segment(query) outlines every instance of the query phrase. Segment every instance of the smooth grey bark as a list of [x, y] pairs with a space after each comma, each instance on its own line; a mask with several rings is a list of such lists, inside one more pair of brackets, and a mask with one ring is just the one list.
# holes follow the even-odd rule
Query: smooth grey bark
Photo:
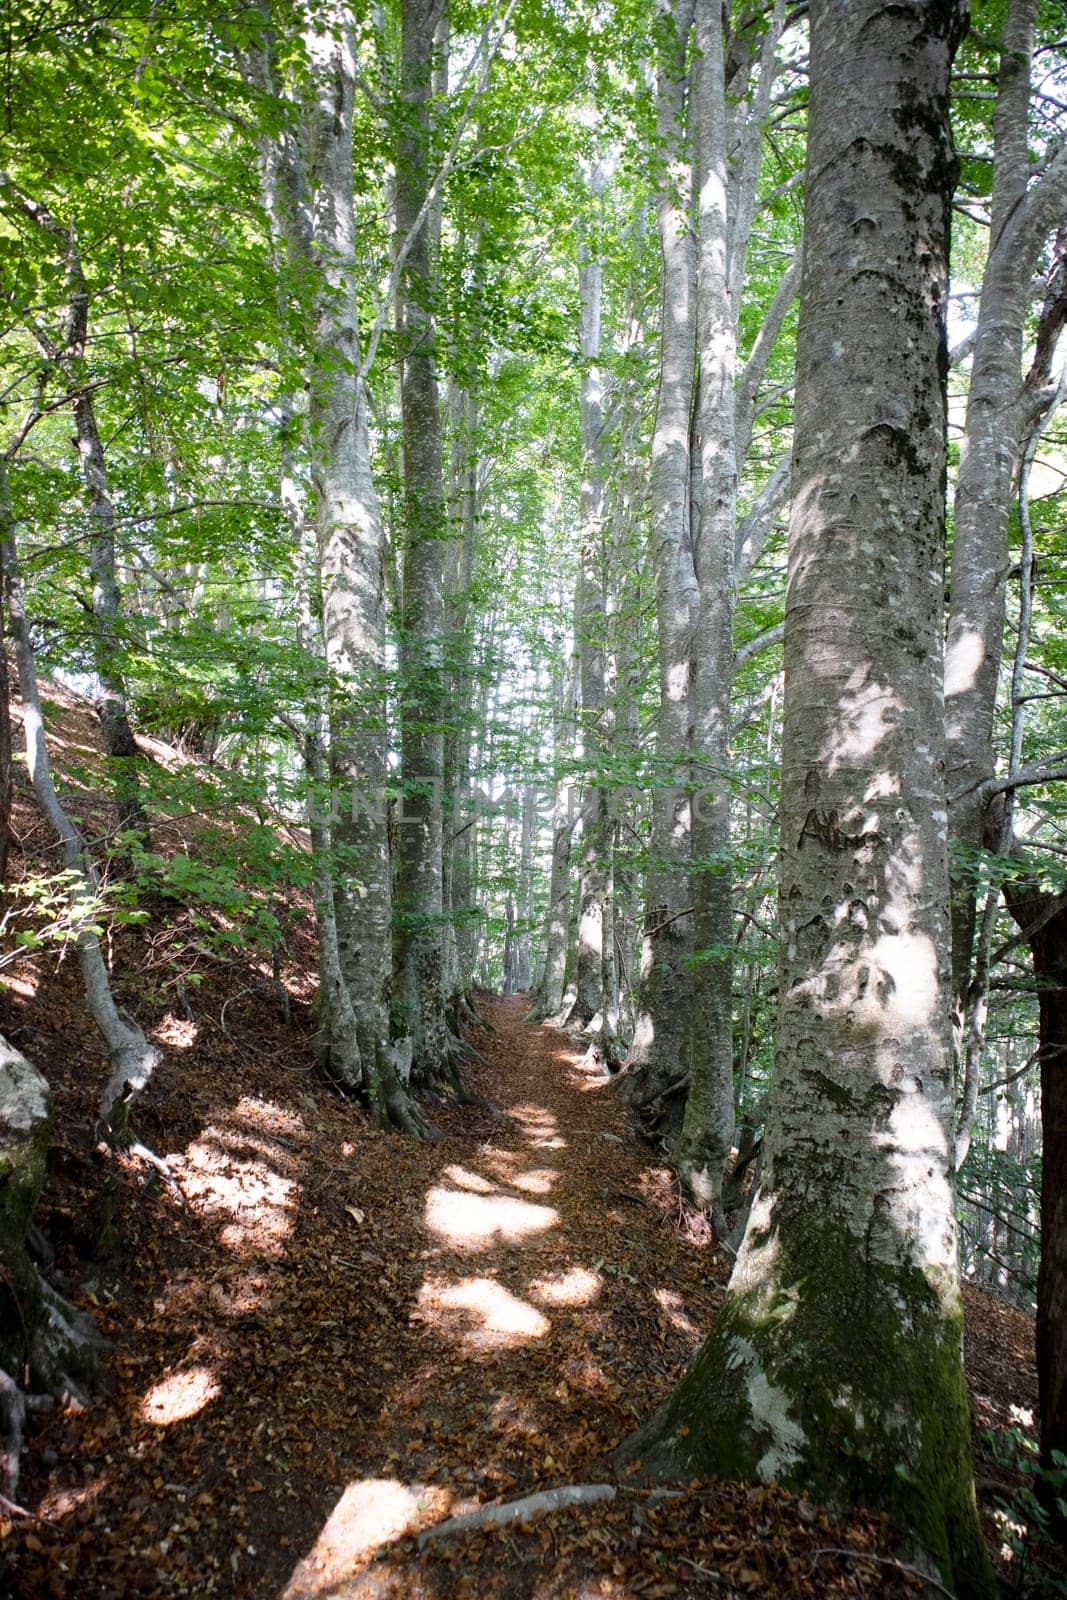
[[553, 675], [553, 798], [551, 863], [543, 935], [543, 960], [531, 1006], [531, 1018], [541, 1020], [555, 1016], [563, 1006], [569, 934], [571, 883], [570, 865], [572, 838], [576, 821], [573, 784], [570, 773], [563, 770], [573, 755], [576, 687], [573, 670], [566, 670], [565, 682], [560, 661]]
[[[660, 674], [651, 858], [637, 1023], [620, 1091], [634, 1104], [664, 1107], [663, 1095], [689, 1086], [694, 1045], [700, 1060], [681, 1157], [681, 1176], [696, 1196], [713, 1207], [732, 1125], [729, 799], [714, 775], [726, 769], [730, 681], [741, 659], [732, 655], [732, 607], [735, 588], [756, 563], [788, 491], [788, 460], [774, 469], [743, 521], [736, 518], [736, 487], [750, 444], [760, 384], [798, 283], [798, 259], [785, 272], [734, 386], [723, 380], [736, 362], [737, 318], [758, 185], [762, 125], [767, 113], [785, 12], [777, 5], [766, 28], [752, 26], [754, 17], [739, 17], [725, 58], [721, 37], [708, 38], [713, 7], [700, 12], [705, 45], [695, 50], [687, 105], [686, 38], [693, 12], [684, 2], [661, 10], [658, 79], [659, 217], [663, 271], [661, 363], [650, 489]], [[702, 722], [696, 753], [705, 762], [696, 821], [700, 856], [716, 868], [690, 881], [693, 720]], [[705, 923], [698, 944], [719, 954], [692, 970], [695, 907]], [[692, 223], [693, 167], [708, 168], [696, 214]], [[701, 253], [702, 280], [698, 288], [695, 245]]]
[[[755, 210], [763, 126], [770, 107], [778, 41], [784, 27], [784, 3], [776, 0], [758, 49], [747, 66], [734, 72], [729, 97], [721, 15], [714, 5], [697, 9], [691, 110], [697, 173], [697, 333], [699, 380], [694, 421], [699, 463], [700, 513], [693, 547], [700, 607], [692, 650], [693, 797], [691, 822], [693, 927], [695, 948], [689, 1092], [673, 1160], [684, 1188], [711, 1214], [719, 1237], [725, 1235], [721, 1184], [734, 1133], [733, 1029], [733, 878], [729, 741], [734, 663], [733, 624], [736, 583], [738, 482], [752, 427], [748, 413], [739, 437], [736, 406], [738, 329], [749, 238]], [[755, 392], [768, 349], [759, 349], [746, 378], [746, 394]], [[779, 323], [789, 303], [787, 289], [772, 306], [772, 324]], [[743, 107], [736, 91], [748, 85], [751, 102]]]
[[[389, 1124], [385, 1094], [377, 1095], [373, 1062], [365, 1073], [359, 1041], [359, 1023], [342, 967], [335, 906], [333, 816], [328, 758], [328, 711], [324, 695], [314, 695], [306, 708], [302, 743], [305, 773], [309, 788], [307, 817], [313, 862], [312, 892], [318, 935], [319, 990], [315, 1000], [319, 1021], [316, 1055], [323, 1075], [349, 1092], [366, 1091], [381, 1123]], [[293, 422], [291, 414], [283, 425], [281, 495], [297, 557], [297, 641], [312, 662], [327, 664], [319, 617], [322, 609], [317, 540], [306, 524], [303, 499], [293, 473], [289, 435]]]
[[648, 298], [642, 262], [647, 251], [648, 211], [642, 203], [627, 229], [626, 248], [636, 264], [627, 279], [624, 307], [617, 342], [619, 373], [610, 407], [614, 434], [610, 449], [610, 516], [605, 535], [607, 652], [605, 737], [611, 754], [608, 820], [610, 879], [606, 908], [602, 963], [606, 1027], [599, 1046], [606, 1061], [618, 1066], [625, 1046], [633, 1037], [634, 1011], [631, 968], [634, 951], [639, 887], [633, 842], [638, 836], [642, 802], [635, 800], [629, 778], [644, 758], [639, 699], [646, 668], [642, 622], [645, 611], [647, 537], [645, 528], [648, 466], [644, 436], [645, 391], [641, 371], [650, 333], [647, 323]]
[[656, 602], [659, 693], [651, 810], [650, 851], [638, 999], [633, 1037], [619, 1082], [622, 1098], [635, 1107], [654, 1101], [688, 1073], [692, 990], [692, 900], [688, 878], [690, 813], [690, 660], [699, 602], [690, 531], [690, 420], [695, 393], [696, 268], [691, 220], [692, 182], [685, 108], [688, 74], [687, 57], [694, 11], [693, 0], [676, 0], [661, 6], [657, 21], [657, 218], [662, 264], [662, 302], [658, 390], [650, 475], [650, 530]]
[[692, 651], [693, 792], [691, 821], [693, 929], [696, 963], [693, 974], [689, 1091], [674, 1160], [681, 1184], [698, 1203], [710, 1211], [718, 1233], [724, 1232], [721, 1204], [722, 1175], [732, 1142], [734, 1119], [733, 1061], [731, 792], [728, 781], [730, 710], [733, 658], [734, 560], [738, 463], [735, 450], [734, 401], [738, 311], [730, 289], [737, 272], [730, 259], [729, 184], [723, 24], [718, 6], [701, 4], [696, 13], [691, 115], [696, 156], [697, 192], [697, 344], [700, 373], [694, 431], [699, 460], [700, 520], [693, 554], [700, 604]]
[[945, 443], [945, 314], [950, 203], [955, 174], [948, 117], [949, 66], [966, 18], [963, 5], [812, 0], [811, 87], [786, 624], [780, 880], [782, 943], [778, 1048], [762, 1179], [724, 1305], [690, 1372], [662, 1409], [619, 1453], [656, 1478], [714, 1473], [778, 1482], [833, 1504], [879, 1506], [959, 1595], [990, 1597], [996, 1591], [975, 1509], [961, 1340], [952, 1149], [953, 1090], [949, 1006], [949, 918], [941, 650]]
[[[606, 531], [608, 461], [606, 453], [604, 374], [601, 366], [603, 265], [596, 250], [582, 244], [579, 277], [580, 309], [579, 345], [583, 361], [581, 392], [581, 434], [582, 456], [580, 569], [576, 602], [576, 643], [579, 661], [580, 722], [585, 770], [581, 804], [580, 893], [576, 937], [576, 993], [567, 1021], [586, 1030], [607, 1030], [607, 1010], [604, 973], [611, 949], [605, 938], [608, 911], [612, 832], [608, 794], [604, 784], [607, 650]], [[589, 168], [588, 183], [595, 210], [599, 210], [611, 176], [608, 163], [599, 159]]]
[[69, 874], [73, 919], [77, 931], [75, 944], [89, 1008], [109, 1054], [110, 1072], [99, 1105], [97, 1127], [100, 1135], [116, 1149], [130, 1145], [129, 1116], [132, 1099], [147, 1085], [160, 1055], [134, 1018], [116, 1005], [100, 941], [92, 926], [100, 910], [100, 883], [84, 839], [60, 803], [51, 775], [32, 644], [17, 553], [15, 524], [5, 461], [0, 458], [0, 569], [23, 706], [23, 725], [28, 773], [42, 814], [59, 839], [64, 865]]
[[409, 245], [397, 292], [403, 455], [403, 604], [400, 634], [400, 679], [401, 771], [404, 790], [403, 824], [400, 829], [393, 945], [395, 1009], [413, 1043], [413, 1070], [417, 1083], [439, 1082], [448, 1067], [449, 1044], [444, 1010], [442, 820], [444, 689], [444, 572], [447, 535], [443, 487], [441, 419], [436, 368], [435, 265], [433, 258], [429, 159], [434, 37], [441, 15], [441, 0], [402, 0], [400, 84], [403, 117], [398, 134], [396, 180], [397, 235]]
[[[75, 442], [80, 460], [92, 531], [89, 549], [94, 624], [93, 659], [100, 690], [94, 705], [100, 721], [103, 744], [112, 773], [119, 826], [136, 834], [141, 848], [149, 850], [151, 841], [136, 765], [138, 752], [129, 719], [126, 686], [121, 667], [122, 610], [116, 563], [116, 517], [111, 494], [105, 455], [91, 389], [80, 385], [74, 391]], [[61, 363], [74, 374], [84, 360], [88, 337], [88, 292], [72, 231], [69, 249], [70, 308], [67, 347]]]
[[533, 850], [536, 827], [536, 792], [533, 784], [528, 782], [524, 785], [520, 832], [519, 867], [516, 907], [518, 925], [513, 979], [515, 992], [528, 992], [532, 987], [531, 934], [533, 896]]
[[473, 981], [473, 927], [478, 914], [473, 899], [471, 851], [475, 827], [474, 802], [470, 775], [474, 680], [472, 667], [471, 592], [479, 528], [479, 401], [476, 387], [463, 388], [453, 383], [450, 387], [449, 519], [451, 531], [445, 575], [448, 640], [449, 724], [445, 734], [443, 764], [443, 794], [450, 803], [444, 820], [443, 901], [448, 913], [444, 929], [443, 984], [446, 1004], [462, 1012]]
[[691, 224], [691, 176], [685, 120], [688, 45], [694, 20], [691, 0], [663, 6], [657, 19], [656, 132], [657, 159], [656, 214], [662, 260], [662, 311], [658, 382], [650, 484], [659, 690], [649, 858], [637, 1017], [618, 1090], [633, 1107], [656, 1099], [688, 1072], [693, 940], [689, 883], [689, 666], [699, 603], [689, 527], [689, 417], [693, 408], [696, 337], [696, 271]]
[[[1022, 707], [1013, 683], [1013, 736], [1008, 775], [996, 778], [994, 743], [996, 700], [1005, 624], [1006, 581], [1011, 565], [1008, 537], [1015, 474], [1024, 440], [1057, 397], [1046, 393], [1053, 347], [1063, 326], [1063, 214], [1067, 200], [1067, 150], [1056, 149], [1039, 177], [1030, 183], [1028, 117], [1036, 0], [1009, 0], [1005, 16], [994, 123], [994, 159], [989, 252], [982, 287], [956, 496], [946, 671], [947, 753], [952, 840], [970, 851], [992, 846], [1005, 856], [1013, 851], [1010, 805], [1005, 812], [1000, 797], [1036, 774], [1020, 762]], [[1046, 1154], [1042, 1195], [1042, 1250], [1038, 1281], [1037, 1347], [1043, 1462], [1067, 1440], [1067, 1355], [1058, 1332], [1067, 1295], [1067, 1201], [1062, 1181], [1065, 1117], [1060, 1060], [1064, 1031], [1059, 989], [1048, 978], [1062, 972], [1063, 920], [1056, 897], [1041, 893], [1026, 875], [1004, 884], [1004, 898], [1029, 943], [1040, 1003], [1043, 1141]], [[958, 1156], [966, 1154], [977, 1099], [983, 1028], [985, 939], [979, 939], [976, 962], [977, 897], [975, 879], [964, 870], [954, 886], [952, 959], [957, 1043], [963, 1066], [957, 1138]], [[1059, 231], [1031, 372], [1022, 377], [1025, 320], [1038, 254], [1054, 229]], [[1028, 618], [1023, 612], [1019, 641], [1025, 637]]]
[[[1052, 1470], [1056, 1453], [1067, 1451], [1067, 1341], [1064, 1312], [1067, 1302], [1067, 1083], [1063, 1070], [1067, 1043], [1067, 1011], [1064, 982], [1067, 958], [1067, 896], [1050, 890], [1028, 866], [1025, 853], [1013, 836], [1014, 792], [1009, 788], [990, 802], [991, 818], [1004, 851], [1018, 856], [1022, 871], [1003, 882], [1004, 899], [1030, 949], [1038, 1001], [1042, 1171], [1035, 1349], [1038, 1366], [1040, 1465]], [[1024, 774], [1023, 745], [1029, 702], [1024, 692], [1024, 672], [1031, 641], [1033, 593], [1037, 575], [1029, 499], [1029, 476], [1041, 432], [1065, 396], [1067, 369], [1061, 372], [1044, 415], [1036, 418], [1023, 452], [1019, 478], [1019, 518], [1021, 538], [1019, 557], [1020, 600], [1012, 678], [1012, 725], [1008, 778]], [[1061, 229], [1039, 326], [1033, 365], [1027, 381], [1040, 389], [1048, 381], [1059, 331], [1067, 314], [1062, 269], [1065, 230]], [[1061, 1543], [1067, 1540], [1067, 1521], [1051, 1481], [1038, 1481], [1037, 1490], [1049, 1513], [1052, 1528]], [[968, 1102], [975, 1089], [967, 1076], [960, 1130], [969, 1135]]]
[[[636, 525], [637, 494], [627, 493], [619, 510], [615, 562], [620, 597], [614, 620], [615, 685], [613, 691], [615, 761], [624, 774], [633, 771], [642, 754], [639, 698], [644, 669], [640, 620], [645, 608], [645, 573], [637, 540], [644, 534]], [[632, 1040], [635, 1021], [635, 957], [639, 958], [640, 900], [641, 886], [634, 847], [644, 806], [616, 786], [613, 804], [612, 954], [609, 1017], [611, 1033], [620, 1042], [612, 1057], [617, 1064], [622, 1042]], [[636, 440], [628, 439], [630, 428], [625, 429], [623, 443], [630, 463], [637, 458]], [[639, 396], [632, 396], [632, 422], [634, 433], [640, 416]]]

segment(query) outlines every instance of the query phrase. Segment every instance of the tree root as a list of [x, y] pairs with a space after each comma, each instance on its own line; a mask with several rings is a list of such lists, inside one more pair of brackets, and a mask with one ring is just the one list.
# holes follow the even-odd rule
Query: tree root
[[624, 1063], [615, 1081], [618, 1093], [623, 1102], [636, 1112], [641, 1112], [688, 1087], [690, 1075], [686, 1074], [673, 1082], [664, 1082], [659, 1074], [653, 1072], [647, 1063], [640, 1062], [628, 1065]]
[[110, 1347], [110, 1342], [98, 1329], [90, 1314], [74, 1306], [42, 1279], [41, 1283], [43, 1319], [34, 1336], [29, 1362], [32, 1378], [39, 1388], [62, 1399], [84, 1406], [88, 1403], [89, 1391], [101, 1381], [101, 1353]]
[[0, 1369], [0, 1494], [8, 1505], [17, 1491], [20, 1463], [20, 1455], [25, 1426], [26, 1406], [23, 1391], [7, 1372]]
[[8, 1515], [33, 1516], [16, 1502], [22, 1448], [27, 1414], [48, 1409], [58, 1400], [65, 1404], [88, 1405], [88, 1388], [100, 1379], [100, 1354], [109, 1344], [89, 1315], [69, 1303], [42, 1279], [40, 1285], [42, 1300], [42, 1322], [33, 1330], [30, 1352], [24, 1377], [27, 1387], [31, 1380], [45, 1392], [31, 1393], [0, 1368], [0, 1508]]
[[573, 1506], [614, 1500], [618, 1491], [614, 1485], [601, 1483], [566, 1486], [530, 1494], [517, 1500], [480, 1508], [473, 1512], [451, 1518], [428, 1528], [418, 1535], [417, 1548], [421, 1552], [427, 1544], [440, 1538], [463, 1534], [487, 1526], [503, 1526], [515, 1521], [524, 1521], [537, 1515]]
[[476, 1008], [468, 995], [460, 994], [455, 1001], [455, 1008], [457, 1020], [469, 1026], [476, 1026], [492, 1033], [497, 1031], [494, 1027]]
[[472, 1045], [467, 1040], [461, 1039], [458, 1042], [463, 1054], [470, 1058], [485, 1066], [491, 1066], [489, 1059], [480, 1051]]

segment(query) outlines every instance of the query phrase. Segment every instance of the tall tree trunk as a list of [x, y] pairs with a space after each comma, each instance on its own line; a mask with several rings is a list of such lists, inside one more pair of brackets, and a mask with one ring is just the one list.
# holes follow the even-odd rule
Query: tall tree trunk
[[121, 605], [116, 566], [115, 538], [116, 522], [109, 486], [105, 458], [91, 393], [81, 389], [74, 398], [76, 442], [89, 503], [92, 532], [89, 548], [94, 623], [93, 656], [100, 689], [94, 705], [100, 721], [104, 749], [111, 772], [120, 827], [136, 834], [142, 849], [150, 849], [150, 834], [136, 767], [138, 753], [128, 714], [126, 685], [121, 666]]
[[521, 821], [518, 883], [516, 901], [518, 926], [516, 938], [515, 991], [526, 993], [530, 990], [532, 983], [531, 956], [531, 933], [533, 890], [533, 850], [536, 825], [536, 787], [529, 781], [524, 785]]
[[780, 899], [783, 930], [778, 1054], [762, 1181], [723, 1308], [691, 1371], [655, 1418], [619, 1452], [658, 1477], [706, 1472], [777, 1481], [834, 1503], [881, 1506], [961, 1595], [990, 1597], [995, 1590], [975, 1510], [963, 1369], [951, 1142], [953, 1107], [948, 995], [949, 943], [940, 638], [944, 511], [944, 320], [950, 204], [954, 173], [948, 118], [948, 75], [965, 8], [815, 0], [811, 7], [811, 89], [787, 606]]
[[410, 243], [398, 292], [404, 497], [403, 605], [400, 644], [400, 710], [404, 804], [399, 843], [394, 940], [394, 1003], [413, 1042], [414, 1075], [424, 1085], [440, 1080], [447, 1066], [448, 1046], [443, 987], [442, 807], [444, 691], [444, 569], [447, 533], [443, 492], [441, 424], [436, 368], [435, 285], [431, 220], [425, 209], [430, 185], [430, 124], [435, 30], [441, 18], [441, 0], [403, 0], [401, 7], [401, 123], [397, 147], [396, 218], [398, 237]]
[[699, 604], [690, 530], [690, 430], [696, 359], [696, 271], [691, 220], [692, 176], [685, 119], [688, 48], [694, 13], [693, 0], [676, 0], [661, 7], [657, 23], [657, 216], [662, 262], [662, 306], [659, 380], [650, 478], [652, 562], [655, 573], [659, 690], [644, 931], [637, 1016], [619, 1090], [629, 1103], [640, 1106], [656, 1099], [689, 1072], [691, 996], [692, 906], [689, 867], [690, 660]]
[[[581, 428], [582, 460], [580, 568], [576, 609], [576, 646], [579, 658], [580, 720], [585, 771], [581, 811], [580, 898], [577, 928], [576, 996], [568, 1021], [584, 1028], [606, 1025], [604, 982], [605, 946], [605, 909], [609, 891], [611, 820], [604, 774], [605, 748], [607, 613], [605, 578], [605, 534], [607, 479], [603, 371], [601, 367], [603, 267], [598, 248], [582, 243], [580, 267], [580, 348], [583, 361], [581, 392]], [[595, 209], [599, 212], [609, 178], [608, 163], [598, 159], [591, 166], [588, 182]]]
[[733, 971], [731, 801], [728, 773], [733, 650], [734, 564], [738, 467], [734, 423], [734, 393], [738, 311], [730, 288], [729, 187], [723, 22], [718, 6], [701, 4], [697, 9], [691, 112], [697, 171], [697, 339], [700, 377], [695, 425], [700, 467], [700, 521], [694, 556], [700, 607], [693, 642], [692, 704], [694, 776], [691, 829], [693, 927], [696, 953], [691, 1021], [690, 1086], [674, 1161], [685, 1190], [711, 1213], [720, 1237], [726, 1230], [720, 1208], [722, 1179], [734, 1129], [732, 977]]
[[476, 913], [472, 900], [471, 849], [474, 829], [473, 800], [470, 774], [474, 680], [472, 659], [471, 592], [479, 524], [478, 447], [479, 404], [476, 389], [452, 389], [449, 520], [452, 527], [447, 574], [449, 724], [444, 741], [443, 794], [448, 803], [443, 854], [443, 899], [446, 909], [443, 987], [447, 1004], [462, 1015], [473, 978], [471, 930]]
[[737, 489], [751, 430], [749, 406], [786, 300], [776, 294], [748, 369], [738, 382], [736, 370], [740, 308], [750, 231], [756, 205], [762, 135], [776, 73], [776, 50], [784, 25], [784, 4], [777, 0], [765, 28], [756, 30], [748, 13], [737, 18], [726, 58], [720, 13], [713, 7], [698, 8], [690, 117], [698, 181], [697, 228], [697, 335], [699, 378], [694, 419], [694, 484], [700, 504], [691, 510], [700, 609], [692, 649], [693, 800], [691, 828], [695, 955], [688, 1097], [674, 1158], [681, 1182], [695, 1200], [710, 1211], [720, 1238], [726, 1230], [721, 1201], [722, 1178], [734, 1131], [733, 1034], [733, 875], [729, 741], [734, 667], [733, 620], [739, 552], [745, 544], [737, 525]]
[[[322, 600], [321, 638], [330, 677], [328, 779], [337, 807], [331, 825], [313, 817], [317, 855], [316, 899], [323, 945], [320, 1017], [333, 1075], [352, 1089], [361, 1084], [379, 1121], [424, 1136], [429, 1130], [405, 1086], [400, 1067], [409, 1052], [390, 1043], [388, 1009], [391, 878], [383, 791], [387, 780], [384, 669], [384, 531], [371, 471], [366, 395], [359, 367], [352, 159], [354, 41], [351, 10], [334, 4], [320, 16], [320, 30], [307, 34], [311, 84], [299, 107], [300, 139], [287, 124], [261, 149], [266, 204], [279, 247], [309, 294], [306, 358], [316, 577]], [[258, 88], [277, 93], [273, 64], [267, 53], [242, 58], [242, 69]], [[313, 730], [307, 756], [317, 778], [320, 759]], [[289, 509], [296, 539], [302, 518]]]
[[[563, 1005], [569, 936], [571, 885], [570, 862], [572, 837], [575, 823], [573, 782], [570, 773], [564, 773], [563, 767], [573, 757], [575, 685], [573, 671], [557, 666], [553, 682], [553, 772], [552, 847], [547, 907], [545, 912], [543, 962], [531, 1008], [531, 1016], [539, 1021], [556, 1015]], [[562, 678], [562, 671], [566, 671], [566, 683]]]
[[[1067, 193], [1067, 150], [1056, 151], [1036, 181], [1031, 178], [1027, 121], [1037, 0], [1009, 0], [1005, 13], [994, 125], [993, 181], [989, 251], [984, 272], [956, 494], [946, 658], [947, 765], [951, 838], [970, 852], [992, 845], [1004, 854], [1011, 850], [1011, 827], [990, 804], [997, 689], [1005, 624], [1005, 591], [1009, 569], [1009, 519], [1021, 442], [1050, 403], [1041, 386], [1048, 380], [1052, 351], [1064, 321], [1060, 256], [1056, 256], [1030, 374], [1022, 379], [1025, 324], [1035, 266], [1049, 234], [1060, 226]], [[957, 1043], [965, 1067], [959, 1149], [965, 1150], [969, 1115], [976, 1098], [981, 1036], [968, 1006], [977, 919], [977, 883], [962, 871], [953, 888], [952, 961]], [[1067, 1261], [1053, 1222], [1051, 1233], [1042, 1232], [1042, 1265], [1039, 1274], [1039, 1320], [1047, 1326], [1048, 1307], [1064, 1304]], [[1054, 1219], [1063, 1215], [1062, 1170], [1043, 1161], [1042, 1208]], [[1040, 1380], [1042, 1395], [1061, 1418], [1051, 1370]], [[1046, 1339], [1039, 1349], [1039, 1366], [1052, 1359], [1053, 1344]], [[967, 1051], [960, 1050], [968, 1024], [973, 1038]], [[1042, 1119], [1055, 1104], [1042, 1098]], [[1017, 700], [1012, 719], [1019, 724]]]

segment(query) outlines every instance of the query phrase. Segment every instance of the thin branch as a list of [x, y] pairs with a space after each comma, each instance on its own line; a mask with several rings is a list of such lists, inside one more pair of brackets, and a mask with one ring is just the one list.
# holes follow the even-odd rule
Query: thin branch
[[734, 655], [734, 667], [735, 673], [761, 652], [781, 642], [784, 636], [784, 623], [780, 623], [762, 631], [737, 649]]
[[1023, 787], [1067, 780], [1067, 751], [1061, 751], [1043, 761], [1035, 761], [1024, 765], [1014, 772], [1001, 777], [994, 777], [960, 790], [951, 796], [950, 803], [954, 804], [975, 791], [980, 804], [986, 804], [997, 795]]
[[645, 930], [644, 938], [652, 938], [676, 921], [694, 912], [695, 906], [690, 906], [672, 915], [650, 929]]
[[1051, 897], [1051, 903], [1047, 904], [1038, 917], [1010, 939], [1002, 943], [990, 956], [990, 967], [998, 964], [1009, 952], [1020, 944], [1028, 942], [1055, 917], [1067, 909], [1067, 893]]
[[1025, 1075], [1040, 1059], [1043, 1053], [1047, 1050], [1048, 1046], [1040, 1046], [1031, 1052], [1023, 1064], [1005, 1077], [993, 1081], [980, 1087], [979, 1094], [984, 1095], [991, 1093], [999, 1088], [1009, 1086]]
[[826, 1555], [842, 1556], [874, 1563], [920, 1578], [924, 1583], [935, 1589], [949, 1600], [956, 1600], [952, 1592], [927, 1572], [898, 1560], [844, 1547], [822, 1547], [815, 1551], [809, 1572], [813, 1571], [819, 1557]]

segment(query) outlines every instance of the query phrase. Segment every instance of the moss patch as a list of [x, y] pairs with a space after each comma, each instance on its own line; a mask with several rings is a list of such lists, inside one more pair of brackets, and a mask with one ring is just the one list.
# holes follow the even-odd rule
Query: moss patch
[[644, 1428], [621, 1448], [616, 1462], [653, 1479], [704, 1476], [775, 1481], [838, 1508], [857, 1505], [882, 1511], [934, 1559], [945, 1583], [961, 1595], [983, 1600], [996, 1591], [974, 1503], [969, 1420], [961, 1357], [962, 1311], [953, 1285], [931, 1284], [917, 1267], [890, 1265], [872, 1255], [869, 1241], [829, 1218], [778, 1213], [758, 1282], [731, 1294], [684, 1381]]

